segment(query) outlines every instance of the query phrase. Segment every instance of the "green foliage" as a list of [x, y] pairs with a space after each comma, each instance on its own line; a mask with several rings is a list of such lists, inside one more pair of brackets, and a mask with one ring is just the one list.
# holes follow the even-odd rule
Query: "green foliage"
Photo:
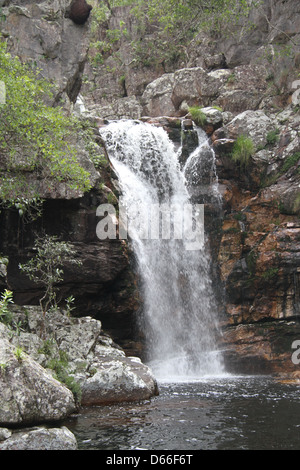
[[15, 321], [13, 313], [10, 309], [10, 305], [14, 303], [13, 300], [13, 292], [9, 290], [5, 289], [1, 296], [0, 305], [0, 322], [4, 323], [8, 328], [12, 334], [19, 336], [21, 331], [24, 331], [22, 321]]
[[[295, 154], [289, 156], [285, 159], [283, 164], [279, 170], [274, 175], [270, 176], [267, 178], [263, 178], [262, 181], [261, 185], [262, 187], [266, 187], [276, 183], [277, 180], [286, 173], [292, 168], [297, 165], [300, 159], [300, 152], [296, 152]], [[298, 174], [300, 171], [299, 166], [298, 168]], [[295, 200], [296, 205], [297, 207], [297, 204]]]
[[90, 189], [89, 173], [82, 168], [77, 161], [75, 148], [72, 144], [77, 124], [72, 118], [67, 118], [59, 107], [52, 107], [45, 104], [46, 97], [51, 98], [51, 85], [38, 77], [38, 72], [20, 62], [19, 57], [12, 57], [6, 50], [6, 44], [0, 41], [0, 81], [5, 82], [6, 92], [6, 102], [0, 106], [0, 153], [1, 157], [0, 178], [0, 197], [2, 203], [13, 204], [23, 201], [23, 206], [40, 198], [39, 180], [43, 179], [44, 184], [51, 190], [55, 188], [55, 184], [63, 182], [70, 188], [82, 191]]
[[63, 351], [59, 351], [59, 359], [53, 358], [49, 360], [46, 367], [54, 371], [56, 379], [67, 386], [72, 392], [76, 403], [79, 404], [81, 400], [82, 393], [80, 385], [76, 382], [73, 376], [71, 376], [68, 369], [69, 365], [67, 354]]
[[2, 255], [1, 254], [0, 252], [0, 264], [7, 266], [9, 261], [10, 260], [6, 257]]
[[15, 351], [14, 349], [14, 354], [18, 361], [21, 362], [24, 358], [24, 352], [22, 348], [20, 347], [16, 347]]
[[[243, 31], [249, 30], [253, 26], [247, 21], [250, 7], [246, 0], [189, 0], [110, 0], [99, 4], [94, 0], [90, 0], [93, 5], [91, 25], [92, 44], [96, 45], [99, 33], [99, 25], [101, 25], [101, 47], [97, 50], [91, 47], [91, 61], [94, 66], [103, 64], [106, 57], [113, 56], [121, 62], [121, 58], [117, 56], [116, 47], [124, 35], [131, 41], [131, 50], [133, 54], [132, 64], [147, 67], [155, 67], [167, 70], [175, 63], [184, 58], [186, 45], [203, 29], [208, 30], [214, 35], [226, 33], [231, 34], [237, 24], [243, 26]], [[129, 6], [128, 12], [136, 17], [128, 32], [123, 21], [119, 21], [119, 28], [109, 29], [108, 20], [113, 13], [113, 8], [119, 6]], [[106, 37], [103, 39], [103, 31], [106, 27]]]
[[236, 78], [235, 73], [231, 73], [228, 77], [227, 79], [227, 83], [229, 84], [233, 84], [235, 82]]
[[6, 17], [3, 13], [2, 7], [0, 7], [0, 22], [7, 20], [6, 19]]
[[284, 174], [285, 173], [291, 168], [297, 164], [300, 159], [300, 152], [296, 152], [296, 153], [286, 158], [282, 167], [280, 171], [280, 175]]
[[107, 159], [104, 154], [103, 148], [95, 141], [95, 137], [94, 133], [95, 131], [95, 127], [89, 125], [88, 121], [81, 121], [81, 134], [84, 142], [85, 148], [89, 155], [89, 157], [92, 161], [96, 169], [100, 169], [109, 166]]
[[198, 126], [202, 127], [206, 124], [206, 120], [207, 120], [206, 116], [202, 110], [201, 107], [193, 106], [195, 107], [190, 107], [188, 108], [189, 114], [190, 114], [192, 119], [195, 123]]
[[66, 352], [62, 350], [58, 350], [56, 341], [52, 338], [47, 338], [43, 343], [42, 347], [38, 351], [39, 354], [43, 354], [47, 357], [47, 361], [45, 366], [47, 369], [51, 369], [54, 373], [54, 377], [62, 383], [66, 385], [72, 392], [74, 396], [76, 403], [80, 402], [82, 393], [80, 385], [75, 381], [74, 377], [70, 375], [69, 368], [69, 360], [68, 356]]
[[274, 145], [278, 142], [279, 138], [279, 129], [276, 129], [269, 132], [266, 137], [268, 146], [269, 145]]
[[65, 310], [66, 308], [66, 313], [69, 317], [71, 314], [71, 312], [75, 309], [74, 305], [75, 299], [72, 295], [65, 300], [66, 304]]
[[11, 325], [13, 318], [12, 314], [9, 308], [9, 304], [13, 304], [13, 293], [9, 290], [5, 289], [1, 296], [0, 305], [0, 321], [8, 326]]
[[43, 345], [38, 349], [38, 353], [50, 357], [53, 355], [53, 351], [55, 350], [55, 345], [56, 343], [54, 339], [53, 338], [49, 338], [43, 341]]
[[75, 265], [81, 265], [80, 261], [74, 257], [74, 249], [70, 243], [66, 242], [58, 241], [57, 237], [53, 236], [46, 236], [43, 238], [37, 238], [34, 246], [36, 253], [35, 257], [31, 258], [27, 263], [19, 264], [20, 270], [28, 276], [30, 280], [43, 286], [45, 290], [44, 296], [40, 300], [40, 305], [44, 316], [49, 308], [57, 308], [56, 291], [55, 286], [63, 280], [63, 267], [64, 263], [69, 263]]
[[266, 280], [269, 280], [275, 277], [278, 273], [279, 269], [277, 268], [270, 268], [262, 274], [262, 278]]
[[106, 21], [109, 16], [109, 10], [107, 6], [102, 1], [100, 4], [96, 4], [96, 2], [92, 1], [93, 2], [89, 2], [92, 4], [93, 8], [91, 12], [91, 31], [93, 34], [97, 32], [98, 28], [99, 25], [103, 25]]
[[6, 363], [0, 363], [0, 374], [4, 374], [8, 366]]
[[237, 139], [233, 147], [232, 156], [233, 161], [239, 163], [241, 168], [245, 169], [248, 166], [250, 158], [254, 153], [255, 152], [255, 148], [253, 143], [251, 139], [242, 135], [237, 138]]
[[244, 213], [243, 212], [239, 212], [234, 214], [234, 219], [240, 221], [245, 221], [246, 219], [246, 217]]
[[197, 30], [205, 28], [216, 31], [230, 24], [232, 26], [240, 22], [242, 17], [247, 17], [250, 10], [247, 0], [202, 0], [200, 3], [199, 0], [149, 0], [146, 2], [143, 0], [135, 0], [132, 2], [125, 2], [135, 4], [134, 11], [138, 14], [145, 14], [149, 20], [158, 21], [163, 29], [169, 32], [177, 30], [180, 25], [184, 27], [182, 33], [186, 33], [187, 28], [191, 27]]
[[42, 215], [43, 201], [40, 197], [34, 197], [30, 198], [19, 196], [12, 199], [0, 202], [0, 205], [6, 208], [11, 208], [17, 210], [19, 215], [22, 219], [25, 224], [31, 222]]

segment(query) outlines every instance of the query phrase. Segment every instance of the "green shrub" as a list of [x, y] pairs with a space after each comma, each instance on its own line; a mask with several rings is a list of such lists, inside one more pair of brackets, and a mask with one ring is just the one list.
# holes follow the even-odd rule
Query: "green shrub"
[[266, 280], [269, 280], [277, 276], [279, 269], [277, 268], [271, 268], [269, 269], [263, 273], [262, 274], [262, 278]]
[[[101, 58], [113, 57], [119, 72], [123, 73], [124, 62], [118, 49], [123, 36], [130, 41], [131, 55], [131, 63], [135, 66], [151, 67], [167, 72], [187, 59], [187, 48], [190, 41], [194, 39], [199, 40], [197, 35], [205, 30], [213, 33], [214, 38], [221, 33], [226, 36], [236, 33], [236, 26], [242, 26], [244, 33], [254, 26], [248, 20], [249, 11], [253, 4], [245, 0], [123, 0], [112, 0], [101, 2], [89, 0], [93, 7], [91, 14], [91, 45], [89, 52], [91, 62], [93, 67], [98, 67], [102, 65]], [[132, 8], [125, 9], [123, 13], [132, 18], [131, 27], [127, 29], [124, 21], [115, 19], [114, 23], [115, 29], [110, 29], [109, 18], [114, 16], [114, 8], [119, 6], [127, 6]], [[98, 43], [100, 34], [103, 43], [105, 43], [104, 49], [98, 51], [92, 45]], [[97, 52], [101, 52], [102, 56], [96, 56]], [[152, 31], [156, 33], [148, 34]]]
[[255, 152], [255, 148], [253, 143], [251, 139], [242, 135], [237, 138], [237, 139], [233, 147], [232, 156], [233, 161], [239, 163], [241, 168], [245, 168], [244, 169], [248, 166], [250, 158], [254, 153]]
[[13, 303], [13, 294], [10, 290], [5, 289], [1, 296], [0, 305], [0, 321], [8, 326], [12, 324], [13, 318], [12, 314], [9, 308], [9, 305]]
[[201, 107], [193, 106], [195, 107], [189, 107], [188, 110], [190, 114], [192, 119], [195, 123], [198, 126], [203, 127], [206, 123], [207, 119], [206, 116], [202, 110]]
[[18, 346], [14, 351], [14, 355], [19, 362], [20, 362], [24, 359], [25, 355], [25, 354], [22, 348]]
[[[274, 174], [268, 177], [265, 177], [262, 175], [261, 187], [267, 187], [273, 184], [275, 184], [278, 179], [286, 173], [292, 168], [297, 165], [300, 159], [300, 152], [296, 152], [296, 153], [287, 157], [284, 161], [280, 169]], [[300, 167], [296, 168], [296, 172], [300, 173]]]
[[53, 370], [55, 374], [55, 378], [66, 386], [73, 394], [76, 404], [80, 404], [82, 393], [82, 391], [79, 383], [77, 383], [72, 375], [71, 376], [68, 369], [69, 367], [69, 361], [66, 352], [59, 350], [59, 359], [55, 358], [50, 359], [47, 364], [47, 368]]
[[300, 159], [300, 152], [296, 152], [295, 154], [291, 155], [286, 158], [282, 167], [280, 170], [280, 175], [282, 175], [295, 165], [297, 164]]
[[269, 145], [274, 145], [278, 142], [279, 138], [279, 129], [276, 129], [269, 132], [266, 137], [268, 146]]

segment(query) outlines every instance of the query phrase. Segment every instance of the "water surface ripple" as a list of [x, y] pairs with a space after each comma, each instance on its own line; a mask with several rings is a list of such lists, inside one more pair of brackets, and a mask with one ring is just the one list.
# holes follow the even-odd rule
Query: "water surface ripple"
[[300, 400], [299, 385], [282, 383], [267, 377], [224, 377], [202, 379], [191, 383], [159, 383], [160, 395], [146, 402], [99, 407], [83, 408], [76, 418], [69, 419], [66, 424], [75, 435], [80, 449], [91, 450], [201, 450], [300, 450]]

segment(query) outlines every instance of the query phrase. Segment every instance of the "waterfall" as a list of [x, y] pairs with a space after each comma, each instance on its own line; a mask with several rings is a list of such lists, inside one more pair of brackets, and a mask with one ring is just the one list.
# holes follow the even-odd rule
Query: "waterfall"
[[[99, 130], [111, 162], [118, 177], [122, 192], [122, 203], [128, 216], [128, 223], [131, 227], [130, 238], [136, 259], [140, 277], [143, 303], [143, 326], [147, 343], [147, 353], [150, 366], [158, 379], [192, 378], [222, 374], [222, 361], [217, 348], [217, 338], [218, 332], [217, 313], [210, 274], [210, 260], [206, 246], [206, 235], [202, 233], [204, 243], [190, 246], [191, 240], [175, 234], [176, 220], [187, 220], [185, 212], [191, 205], [187, 173], [191, 176], [190, 187], [202, 153], [201, 148], [205, 143], [202, 134], [198, 148], [188, 159], [181, 170], [177, 151], [163, 128], [140, 122], [123, 120], [111, 123]], [[171, 221], [170, 230], [164, 229], [163, 221]], [[189, 229], [195, 226], [195, 214]], [[156, 216], [159, 209], [159, 220]], [[149, 220], [153, 221], [149, 226]]]

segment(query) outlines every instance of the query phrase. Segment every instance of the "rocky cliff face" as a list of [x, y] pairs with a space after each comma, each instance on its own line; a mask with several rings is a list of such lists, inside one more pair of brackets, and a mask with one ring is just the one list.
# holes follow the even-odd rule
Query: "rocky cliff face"
[[[128, 34], [115, 41], [112, 50], [103, 54], [99, 64], [91, 49], [88, 61], [89, 23], [82, 26], [75, 25], [65, 14], [70, 2], [26, 1], [20, 6], [13, 0], [0, 2], [5, 20], [1, 24], [2, 34], [7, 38], [10, 49], [23, 59], [35, 61], [46, 77], [55, 80], [57, 88], [54, 102], [62, 102], [67, 110], [75, 109], [90, 120], [157, 118], [164, 116], [190, 118], [187, 107], [196, 105], [206, 108], [206, 130], [216, 154], [219, 185], [223, 200], [222, 219], [215, 224], [214, 211], [208, 212], [207, 222], [210, 227], [214, 276], [218, 283], [216, 289], [221, 300], [221, 320], [224, 333], [222, 345], [229, 370], [256, 373], [264, 372], [297, 373], [299, 369], [291, 361], [293, 339], [299, 339], [300, 231], [299, 219], [300, 151], [299, 133], [300, 83], [299, 79], [300, 53], [299, 49], [300, 7], [293, 1], [265, 0], [250, 16], [251, 31], [237, 27], [235, 35], [213, 38], [202, 33], [195, 37], [177, 60], [150, 66], [135, 55], [128, 39], [136, 36], [135, 21], [126, 8], [115, 8], [97, 32], [97, 39], [103, 39], [106, 29], [115, 30], [123, 22]], [[9, 257], [6, 279], [1, 284], [13, 289], [18, 303], [36, 303], [39, 295], [38, 289], [21, 276], [17, 265], [31, 254], [34, 230], [61, 234], [72, 242], [84, 267], [79, 271], [67, 272], [61, 290], [63, 298], [75, 289], [79, 312], [96, 316], [118, 341], [135, 352], [133, 319], [138, 309], [136, 281], [132, 272], [127, 247], [116, 241], [101, 243], [96, 237], [96, 207], [101, 203], [110, 200], [117, 185], [110, 170], [101, 168], [99, 173], [82, 149], [83, 160], [93, 174], [93, 190], [87, 195], [67, 194], [59, 187], [55, 195], [45, 194], [46, 200], [42, 221], [25, 226], [15, 212], [1, 212], [1, 253]], [[234, 143], [239, 135], [252, 139], [254, 151], [246, 168], [230, 158]], [[156, 31], [149, 29], [144, 33], [145, 44], [149, 44]], [[209, 114], [215, 106], [222, 108], [216, 121]], [[164, 125], [174, 137], [174, 125], [164, 121], [155, 123]]]
[[[264, 149], [257, 151], [247, 169], [234, 168], [230, 159], [218, 145], [218, 140], [214, 142], [218, 157], [220, 182], [224, 203], [224, 217], [218, 259], [221, 277], [225, 290], [226, 327], [224, 334], [225, 348], [229, 348], [225, 355], [235, 370], [254, 372], [297, 372], [297, 366], [291, 362], [292, 343], [299, 337], [299, 237], [300, 233], [299, 216], [299, 135], [297, 130], [293, 135], [293, 129], [299, 129], [299, 115], [292, 108], [284, 115], [289, 117], [282, 123], [273, 115], [269, 123], [278, 130], [278, 142], [266, 143]], [[265, 113], [250, 112], [247, 116], [246, 135], [253, 135], [255, 127], [260, 135], [264, 127]], [[224, 127], [237, 131], [238, 118], [245, 119], [245, 113]], [[284, 146], [284, 136], [288, 136], [286, 143]], [[222, 133], [224, 129], [217, 132]]]
[[[115, 47], [122, 58], [123, 68], [116, 64], [112, 55], [100, 66], [101, 78], [96, 74], [95, 63], [86, 69], [89, 79], [83, 87], [82, 92], [91, 112], [109, 119], [172, 116], [185, 116], [189, 106], [222, 107], [222, 114], [216, 121], [210, 120], [208, 113], [205, 128], [216, 154], [219, 185], [223, 200], [223, 218], [221, 223], [216, 223], [215, 214], [207, 209], [207, 225], [210, 229], [216, 288], [221, 299], [224, 356], [230, 371], [252, 373], [298, 373], [297, 365], [291, 362], [293, 340], [299, 338], [299, 193], [299, 145], [299, 88], [299, 31], [300, 11], [295, 2], [266, 0], [250, 13], [249, 21], [250, 29], [236, 26], [236, 34], [213, 38], [201, 33], [189, 44], [180, 60], [166, 67], [162, 64], [153, 70], [135, 62], [126, 41], [120, 40]], [[254, 145], [254, 151], [247, 167], [234, 163], [231, 157], [233, 146], [238, 136], [250, 138]], [[106, 26], [111, 29], [120, 18], [125, 19], [127, 30], [133, 31], [132, 18], [128, 18], [121, 9], [115, 9]], [[108, 65], [115, 66], [113, 73], [106, 70]], [[145, 37], [148, 41], [153, 31], [148, 31]], [[123, 81], [115, 80], [118, 72]], [[104, 90], [102, 82], [109, 84]], [[92, 85], [95, 91], [90, 93]]]
[[74, 102], [80, 89], [82, 74], [85, 64], [89, 44], [88, 39], [88, 26], [77, 26], [70, 19], [64, 18], [71, 2], [67, 0], [61, 1], [35, 1], [27, 0], [21, 3], [13, 0], [3, 0], [0, 4], [2, 17], [1, 28], [2, 35], [7, 38], [10, 50], [23, 60], [31, 62], [42, 71], [44, 77], [53, 81], [56, 86], [55, 103], [61, 100]]
[[[59, 287], [61, 299], [65, 299], [72, 294], [75, 298], [78, 315], [92, 315], [102, 320], [105, 329], [113, 334], [114, 338], [127, 347], [128, 352], [132, 352], [131, 339], [133, 338], [134, 324], [132, 320], [138, 307], [136, 284], [127, 247], [118, 240], [101, 242], [96, 235], [96, 227], [99, 219], [96, 215], [96, 210], [99, 204], [116, 201], [112, 174], [99, 142], [97, 129], [93, 120], [87, 124], [92, 130], [92, 144], [101, 158], [96, 169], [82, 136], [78, 135], [77, 148], [77, 157], [82, 167], [90, 172], [93, 190], [86, 195], [70, 190], [62, 183], [49, 191], [46, 185], [41, 185], [41, 195], [44, 199], [42, 216], [33, 221], [20, 217], [16, 208], [0, 211], [1, 222], [0, 251], [9, 264], [1, 264], [0, 284], [2, 288], [8, 288], [14, 292], [14, 301], [19, 304], [37, 304], [42, 292], [40, 287], [21, 274], [18, 265], [32, 256], [32, 250], [35, 237], [44, 233], [57, 235], [62, 239], [72, 243], [77, 257], [82, 264], [78, 271], [64, 268], [64, 281]], [[40, 70], [43, 77], [54, 83], [53, 105], [62, 105], [67, 113], [72, 112], [82, 83], [83, 72], [86, 65], [89, 43], [89, 23], [79, 26], [66, 16], [71, 1], [25, 1], [20, 7], [19, 2], [7, 1], [0, 3], [2, 18], [0, 25], [2, 34], [7, 42], [9, 51]], [[28, 173], [29, 183], [31, 177]]]

